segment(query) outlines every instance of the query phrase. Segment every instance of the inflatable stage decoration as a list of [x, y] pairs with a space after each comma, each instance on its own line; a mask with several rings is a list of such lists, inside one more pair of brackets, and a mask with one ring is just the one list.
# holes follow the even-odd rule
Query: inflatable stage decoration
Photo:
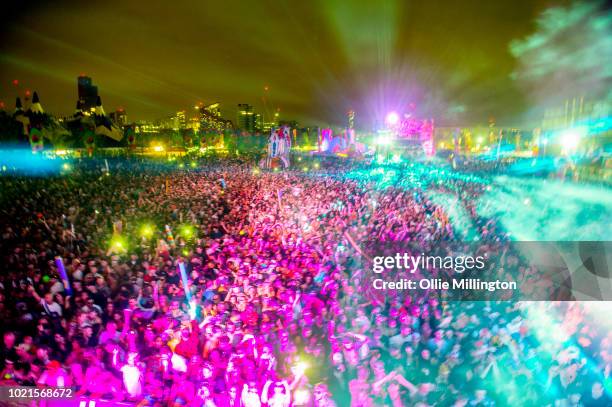
[[24, 112], [21, 100], [18, 96], [16, 99], [16, 106], [15, 111], [13, 115], [13, 119], [21, 124], [20, 138], [20, 142], [27, 139], [26, 143], [30, 142], [29, 137], [30, 119]]
[[95, 124], [95, 134], [99, 136], [104, 136], [109, 138], [117, 142], [121, 141], [124, 137], [124, 133], [122, 129], [115, 125], [105, 113], [101, 100], [100, 96], [97, 97], [96, 107], [93, 115]]
[[24, 145], [29, 144], [33, 152], [39, 151], [43, 150], [45, 139], [53, 143], [68, 133], [55, 118], [45, 112], [42, 106], [37, 92], [33, 92], [33, 96], [28, 108], [25, 110], [18, 96], [16, 100], [16, 108], [12, 119], [17, 122], [20, 128], [19, 142]]
[[272, 129], [268, 143], [267, 151], [267, 155], [259, 166], [270, 169], [278, 166], [279, 162], [282, 163], [283, 168], [288, 168], [290, 165], [289, 156], [291, 148], [291, 132], [288, 126], [283, 126], [277, 129]]

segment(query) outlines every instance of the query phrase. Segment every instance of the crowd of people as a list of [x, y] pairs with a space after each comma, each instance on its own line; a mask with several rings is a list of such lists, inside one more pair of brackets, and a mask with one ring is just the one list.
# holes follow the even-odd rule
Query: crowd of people
[[[306, 173], [302, 170], [264, 171], [254, 168], [253, 160], [244, 156], [239, 159], [208, 159], [193, 166], [132, 160], [113, 160], [108, 167], [95, 160], [74, 163], [71, 173], [42, 177], [7, 176], [0, 178], [0, 244], [2, 259], [0, 278], [1, 355], [2, 385], [73, 387], [76, 395], [154, 406], [242, 406], [246, 407], [333, 406], [608, 406], [611, 400], [612, 332], [594, 320], [588, 306], [577, 302], [448, 301], [441, 296], [373, 295], [367, 288], [367, 258], [360, 248], [366, 241], [418, 242], [424, 247], [457, 238], [446, 213], [419, 190], [393, 186], [380, 188], [369, 182], [344, 176], [362, 163], [336, 162]], [[477, 227], [482, 243], [509, 239], [497, 221], [480, 217], [474, 203], [487, 186], [457, 177], [437, 187], [456, 194]], [[511, 256], [500, 256], [493, 267], [515, 267]], [[63, 262], [67, 280], [59, 269]]]

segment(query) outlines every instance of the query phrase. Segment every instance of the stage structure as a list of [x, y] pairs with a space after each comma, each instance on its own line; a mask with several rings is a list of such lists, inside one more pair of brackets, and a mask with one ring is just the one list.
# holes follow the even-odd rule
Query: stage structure
[[317, 147], [317, 153], [322, 154], [345, 154], [350, 155], [356, 152], [363, 152], [363, 147], [356, 143], [355, 132], [354, 128], [346, 128], [341, 131], [334, 134], [333, 130], [330, 128], [323, 128], [319, 130]]
[[408, 116], [400, 120], [397, 127], [397, 138], [401, 141], [410, 141], [415, 142], [421, 145], [424, 151], [427, 156], [433, 156], [435, 153], [435, 147], [433, 138], [434, 132], [434, 119], [426, 119], [422, 120]]
[[432, 156], [435, 154], [434, 135], [434, 119], [421, 119], [413, 116], [412, 113], [407, 113], [402, 116], [394, 112], [392, 112], [387, 115], [385, 128], [378, 131], [377, 146], [377, 154], [387, 155], [392, 154], [396, 157], [408, 157], [417, 158], [427, 156]]
[[291, 132], [289, 126], [283, 126], [276, 129], [272, 129], [268, 143], [267, 150], [267, 155], [260, 164], [260, 167], [269, 169], [274, 168], [278, 168], [282, 163], [282, 167], [286, 169], [290, 167], [290, 161], [289, 156], [291, 148]]

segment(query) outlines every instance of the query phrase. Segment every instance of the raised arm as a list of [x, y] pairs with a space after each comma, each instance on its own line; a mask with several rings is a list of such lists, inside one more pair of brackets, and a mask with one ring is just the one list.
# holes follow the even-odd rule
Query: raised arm
[[395, 378], [396, 373], [397, 372], [393, 371], [391, 372], [379, 380], [373, 383], [373, 388], [375, 389], [379, 389], [387, 382]]
[[160, 310], [161, 308], [159, 302], [159, 287], [158, 285], [159, 281], [156, 281], [152, 284], [153, 288], [153, 293], [154, 307], [156, 310]]
[[35, 289], [34, 286], [30, 285], [28, 288], [28, 290], [35, 300], [39, 303], [40, 303], [42, 299], [38, 294]]
[[228, 302], [234, 290], [234, 287], [230, 287], [230, 288], [227, 292], [226, 296], [224, 300], [224, 302]]
[[116, 345], [113, 349], [112, 354], [112, 364], [116, 369], [120, 369], [121, 367], [117, 365], [119, 364], [118, 357], [119, 349]]
[[265, 384], [262, 391], [261, 400], [264, 404], [268, 403], [268, 394], [269, 388], [272, 382], [268, 379]]
[[289, 407], [291, 402], [291, 392], [289, 384], [286, 380], [282, 380], [281, 385], [283, 386], [284, 390], [285, 400], [284, 405], [285, 407]]
[[121, 332], [120, 337], [123, 338], [127, 335], [130, 329], [130, 325], [132, 313], [133, 312], [129, 309], [124, 309], [124, 324]]
[[242, 389], [241, 396], [241, 400], [244, 406], [245, 405], [247, 404], [248, 386], [247, 384], [246, 384], [244, 384]]
[[415, 393], [419, 390], [418, 389], [415, 385], [406, 379], [400, 374], [396, 372], [395, 379], [396, 381], [404, 387], [408, 389], [412, 395], [413, 394]]

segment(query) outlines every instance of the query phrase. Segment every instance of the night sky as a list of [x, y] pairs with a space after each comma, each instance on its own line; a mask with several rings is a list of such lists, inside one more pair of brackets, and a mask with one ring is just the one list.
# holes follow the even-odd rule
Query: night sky
[[279, 107], [281, 119], [296, 119], [305, 124], [344, 124], [346, 111], [354, 108], [359, 126], [366, 127], [390, 110], [405, 110], [411, 103], [418, 114], [436, 117], [438, 124], [483, 124], [493, 115], [499, 124], [516, 124], [531, 103], [526, 93], [510, 76], [517, 64], [509, 49], [510, 41], [528, 36], [536, 29], [535, 19], [546, 8], [568, 2], [529, 0], [491, 1], [357, 1], [335, 0], [307, 1], [225, 1], [164, 1], [154, 5], [136, 1], [63, 1], [51, 6], [38, 2], [27, 8], [16, 6], [3, 17], [0, 48], [0, 99], [12, 110], [17, 90], [12, 81], [19, 78], [21, 93], [26, 89], [37, 90], [47, 111], [60, 115], [72, 114], [76, 99], [76, 78], [81, 72], [91, 76], [98, 87], [107, 112], [119, 107], [125, 108], [130, 120], [162, 118], [182, 109], [193, 109], [194, 104], [220, 102], [228, 118], [235, 119], [236, 103], [249, 103], [270, 115]]

